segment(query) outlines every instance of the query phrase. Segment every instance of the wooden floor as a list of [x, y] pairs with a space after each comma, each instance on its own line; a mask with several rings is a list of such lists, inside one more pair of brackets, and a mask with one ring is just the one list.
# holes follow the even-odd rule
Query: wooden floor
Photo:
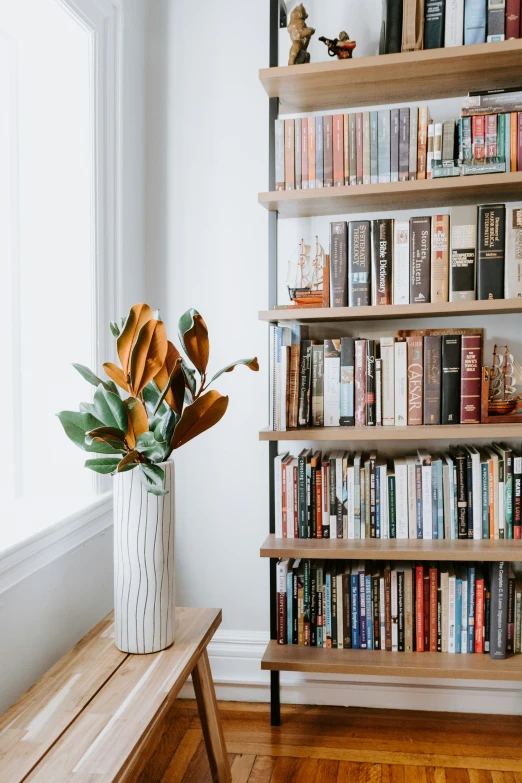
[[[522, 783], [522, 717], [469, 715], [459, 714], [299, 706], [283, 706], [283, 719], [281, 728], [270, 728], [268, 705], [220, 702], [226, 742], [233, 773], [233, 783]], [[161, 741], [137, 783], [212, 783], [195, 702], [181, 700], [176, 702], [165, 723]]]

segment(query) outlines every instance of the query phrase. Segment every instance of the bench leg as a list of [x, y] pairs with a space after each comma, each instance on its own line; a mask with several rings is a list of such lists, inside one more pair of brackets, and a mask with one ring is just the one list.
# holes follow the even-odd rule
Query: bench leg
[[211, 771], [214, 783], [231, 783], [231, 772], [218, 710], [216, 697], [206, 648], [198, 661], [192, 673], [192, 678]]

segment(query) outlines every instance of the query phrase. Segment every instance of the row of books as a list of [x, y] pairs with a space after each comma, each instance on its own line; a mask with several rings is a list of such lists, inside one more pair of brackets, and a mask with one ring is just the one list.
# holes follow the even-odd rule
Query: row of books
[[275, 533], [277, 538], [408, 539], [440, 540], [445, 539], [501, 539], [520, 540], [522, 531], [522, 456], [506, 443], [495, 443], [488, 447], [466, 446], [451, 448], [445, 454], [429, 453], [425, 448], [404, 457], [380, 458], [375, 450], [369, 453], [344, 451], [322, 452], [304, 449], [295, 457], [288, 453], [279, 454], [274, 461], [275, 496]]
[[385, 0], [381, 36], [380, 53], [384, 54], [423, 49], [431, 49], [500, 41], [521, 38], [520, 19], [520, 0], [476, 0], [472, 3], [467, 0], [407, 0]]
[[[410, 107], [308, 117], [275, 121], [275, 174], [276, 190], [291, 190], [393, 182], [447, 176], [449, 163], [452, 174], [490, 173], [522, 170], [522, 112], [483, 114], [472, 108], [462, 110], [476, 115], [432, 123], [428, 106]], [[460, 160], [461, 168], [454, 168]]]
[[329, 302], [331, 307], [419, 304], [438, 302], [522, 298], [522, 204], [494, 204], [490, 205], [452, 207], [449, 214], [411, 217], [408, 221], [385, 218], [371, 220], [339, 221], [330, 223], [329, 280]]
[[431, 652], [473, 654], [489, 653], [492, 659], [504, 659], [508, 654], [521, 653], [522, 584], [508, 563], [477, 564], [389, 563], [284, 559], [277, 563], [277, 641], [281, 644], [295, 644], [303, 646], [400, 652]]
[[275, 354], [272, 415], [274, 429], [280, 431], [297, 427], [379, 426], [479, 424], [481, 419], [482, 355], [482, 337], [480, 329], [460, 329], [404, 330], [393, 336], [370, 339], [347, 337], [319, 342], [308, 338], [308, 327], [304, 325], [275, 326]]

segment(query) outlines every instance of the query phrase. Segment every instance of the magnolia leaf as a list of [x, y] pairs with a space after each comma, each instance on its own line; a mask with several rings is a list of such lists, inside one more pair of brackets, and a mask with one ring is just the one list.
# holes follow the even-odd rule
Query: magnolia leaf
[[[79, 406], [80, 412], [84, 412], [89, 413], [96, 419], [97, 418], [96, 413], [96, 411], [93, 404], [91, 403], [81, 402]], [[99, 425], [103, 424], [99, 421]]]
[[139, 452], [133, 450], [126, 455], [118, 464], [117, 469], [118, 472], [122, 472], [126, 467], [133, 463], [137, 464], [137, 460], [139, 457]]
[[117, 350], [120, 361], [125, 377], [129, 376], [129, 371], [131, 352], [140, 331], [144, 324], [153, 319], [153, 313], [151, 309], [147, 304], [142, 303], [133, 306], [130, 311], [125, 322], [123, 329], [117, 340]]
[[204, 320], [197, 310], [192, 308], [184, 313], [180, 318], [178, 326], [179, 336], [187, 355], [200, 374], [205, 372], [208, 363], [209, 353], [209, 343], [207, 326]]
[[149, 492], [158, 496], [163, 496], [169, 493], [163, 488], [164, 472], [158, 465], [140, 464], [140, 470], [142, 478]]
[[[159, 399], [154, 412], [156, 414], [163, 401], [166, 401], [170, 408], [174, 408], [176, 404], [175, 397], [171, 390], [175, 377], [179, 376], [181, 380], [181, 394], [182, 392], [181, 407], [183, 404], [183, 400], [185, 384], [183, 374], [181, 370], [181, 356], [176, 361], [172, 369], [167, 382]], [[180, 384], [178, 380], [176, 386], [178, 391], [177, 400], [179, 404], [179, 392]], [[169, 392], [172, 400], [172, 404], [168, 402], [167, 397]], [[179, 412], [179, 408], [175, 409]]]
[[216, 424], [222, 417], [226, 411], [228, 404], [228, 397], [219, 394], [219, 392], [213, 390], [206, 393], [197, 399], [190, 405], [184, 408], [182, 415], [175, 429], [171, 442], [171, 450], [178, 448], [210, 428]]
[[103, 367], [107, 375], [119, 386], [126, 391], [129, 391], [129, 386], [125, 375], [122, 369], [113, 363], [109, 362], [103, 363]]
[[[171, 374], [177, 359], [181, 358], [178, 349], [168, 340], [167, 347], [167, 353], [164, 364], [155, 377], [154, 380], [159, 390], [163, 392], [168, 385], [169, 378]], [[165, 398], [168, 405], [172, 408], [174, 404], [174, 398], [171, 390], [169, 389]]]
[[152, 462], [159, 462], [163, 461], [167, 447], [166, 442], [158, 442], [154, 436], [153, 432], [148, 431], [137, 437], [136, 442], [135, 449], [145, 456]]
[[143, 389], [156, 375], [163, 366], [167, 352], [167, 339], [165, 327], [162, 321], [150, 320], [141, 328], [131, 354], [130, 363], [130, 383], [134, 396], [138, 396]]
[[196, 389], [197, 385], [195, 375], [195, 371], [182, 359], [182, 368], [185, 379], [185, 385], [187, 389], [188, 393], [186, 397], [189, 404], [193, 400], [196, 393]]
[[109, 327], [111, 332], [114, 337], [118, 338], [120, 334], [120, 328], [116, 322], [112, 321], [109, 323]]
[[162, 418], [161, 423], [161, 440], [165, 441], [169, 445], [174, 432], [175, 427], [181, 417], [172, 410], [170, 408], [166, 415]]
[[99, 420], [88, 412], [63, 411], [57, 414], [65, 432], [72, 442], [83, 450], [88, 452], [114, 454], [122, 452], [122, 448], [116, 448], [104, 443], [93, 443], [88, 433], [102, 424]]
[[149, 430], [149, 425], [147, 413], [144, 405], [141, 400], [134, 397], [130, 397], [124, 402], [131, 420], [134, 433], [136, 438]]
[[94, 395], [94, 407], [98, 418], [105, 426], [115, 428], [124, 432], [127, 430], [127, 412], [124, 404], [120, 397], [114, 393], [105, 389], [100, 385]]
[[101, 426], [89, 431], [88, 436], [93, 439], [102, 438], [107, 440], [118, 441], [122, 443], [125, 439], [125, 432], [116, 428], [105, 426]]
[[88, 459], [85, 463], [85, 467], [102, 474], [110, 474], [117, 470], [119, 462], [119, 457], [104, 457], [106, 458], [94, 459]]
[[214, 375], [210, 382], [210, 384], [214, 382], [220, 376], [225, 373], [232, 372], [237, 365], [244, 365], [250, 369], [254, 371], [259, 371], [259, 364], [256, 356], [252, 359], [246, 359], [238, 360], [229, 365], [222, 369]]
[[106, 390], [112, 390], [108, 384], [97, 376], [87, 367], [81, 364], [73, 363], [72, 365], [79, 373], [83, 378], [91, 384], [97, 387], [101, 384]]

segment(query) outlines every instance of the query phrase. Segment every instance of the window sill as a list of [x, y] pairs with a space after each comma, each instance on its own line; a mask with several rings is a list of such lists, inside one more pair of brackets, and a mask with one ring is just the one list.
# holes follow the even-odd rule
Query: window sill
[[8, 530], [17, 530], [9, 538], [5, 536], [0, 545], [0, 595], [45, 566], [81, 545], [94, 536], [109, 529], [112, 524], [112, 492], [108, 492], [91, 499], [62, 499], [50, 501], [47, 507], [41, 502], [33, 502], [19, 506], [16, 510], [3, 507], [2, 535]]

